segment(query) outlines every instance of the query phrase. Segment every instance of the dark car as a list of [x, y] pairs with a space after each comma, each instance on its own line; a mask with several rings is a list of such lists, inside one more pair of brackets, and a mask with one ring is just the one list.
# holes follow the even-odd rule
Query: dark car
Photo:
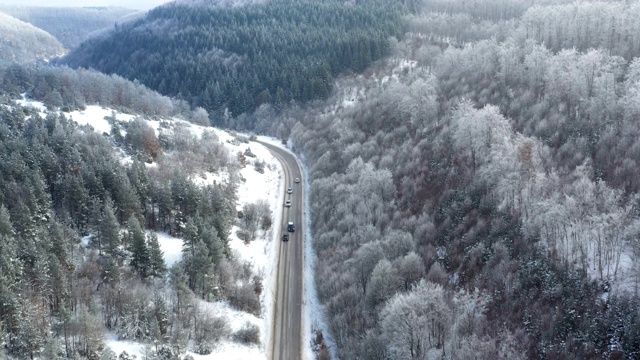
[[293, 222], [288, 222], [287, 231], [290, 232], [294, 232], [295, 230], [295, 226]]
[[289, 235], [290, 234], [286, 233], [284, 234], [283, 235], [283, 241], [288, 241], [289, 239]]

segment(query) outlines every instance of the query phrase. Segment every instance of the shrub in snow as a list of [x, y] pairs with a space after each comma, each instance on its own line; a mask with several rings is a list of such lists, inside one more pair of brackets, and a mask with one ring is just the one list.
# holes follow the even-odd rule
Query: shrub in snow
[[245, 325], [233, 335], [233, 340], [240, 343], [247, 344], [260, 344], [260, 331], [258, 326], [254, 324], [245, 323]]
[[262, 277], [258, 275], [254, 275], [252, 283], [253, 283], [254, 291], [256, 294], [256, 295], [260, 296], [262, 292], [263, 288], [263, 284]]
[[207, 355], [211, 353], [212, 351], [212, 349], [210, 345], [206, 343], [199, 343], [194, 346], [193, 352], [200, 355]]
[[243, 311], [248, 312], [255, 315], [260, 315], [261, 311], [261, 307], [259, 297], [256, 293], [253, 286], [247, 285], [241, 285], [236, 287], [235, 291], [230, 294], [229, 298], [229, 302], [231, 306], [239, 310]]
[[174, 352], [172, 348], [166, 345], [162, 345], [157, 351], [155, 357], [155, 359], [160, 360], [176, 360], [180, 358], [174, 353]]
[[242, 241], [246, 244], [249, 244], [252, 239], [251, 235], [250, 234], [247, 230], [242, 229], [238, 229], [236, 233], [239, 239], [244, 240]]
[[249, 157], [253, 158], [257, 156], [251, 151], [250, 147], [247, 147], [247, 148], [244, 153], [243, 155], [247, 156], [245, 157]]
[[259, 173], [264, 174], [265, 170], [265, 162], [263, 161], [256, 161], [254, 165], [254, 169]]
[[117, 358], [117, 356], [110, 348], [106, 347], [102, 352], [100, 356], [100, 360], [116, 360]]
[[118, 360], [135, 360], [137, 357], [134, 355], [130, 355], [125, 351], [124, 351], [118, 356]]
[[[211, 345], [216, 343], [223, 339], [228, 337], [231, 332], [231, 330], [228, 324], [228, 320], [224, 317], [214, 316], [206, 312], [199, 315], [199, 320], [195, 327], [194, 340], [197, 345], [207, 346], [211, 349]], [[193, 351], [199, 354], [204, 354], [206, 353], [195, 350]], [[212, 350], [209, 349], [207, 353], [208, 353]], [[205, 351], [204, 347], [202, 351]]]

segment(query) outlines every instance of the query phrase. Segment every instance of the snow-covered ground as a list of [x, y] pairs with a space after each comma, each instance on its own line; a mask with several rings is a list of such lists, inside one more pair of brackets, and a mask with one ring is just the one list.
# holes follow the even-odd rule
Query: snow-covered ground
[[164, 254], [164, 260], [168, 269], [181, 259], [182, 255], [181, 252], [182, 250], [183, 240], [179, 238], [176, 238], [166, 233], [160, 232], [156, 232], [160, 246], [160, 247]]

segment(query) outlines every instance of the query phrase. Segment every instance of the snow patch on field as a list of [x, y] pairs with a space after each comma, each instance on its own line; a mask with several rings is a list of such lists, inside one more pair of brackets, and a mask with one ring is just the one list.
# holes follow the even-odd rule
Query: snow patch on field
[[23, 107], [32, 108], [39, 112], [40, 116], [44, 118], [45, 116], [46, 118], [47, 109], [43, 102], [36, 101], [32, 100], [26, 98], [26, 94], [22, 94], [22, 99], [16, 100], [16, 103]]
[[192, 177], [191, 179], [196, 185], [203, 186], [207, 186], [215, 184], [220, 184], [229, 179], [229, 174], [225, 172], [216, 173], [208, 172], [203, 173]]
[[116, 355], [120, 355], [121, 353], [126, 351], [127, 354], [138, 357], [136, 359], [144, 359], [145, 347], [143, 344], [137, 342], [126, 340], [119, 340], [117, 335], [113, 333], [108, 333], [105, 339], [105, 345], [111, 349]]
[[222, 301], [214, 302], [209, 302], [199, 299], [198, 302], [199, 310], [214, 316], [223, 316], [228, 320], [228, 324], [233, 332], [241, 329], [245, 323], [249, 323], [260, 326], [262, 320], [256, 316], [233, 308], [226, 302]]
[[209, 355], [199, 355], [188, 351], [187, 354], [192, 356], [196, 360], [212, 360], [216, 359], [233, 360], [265, 359], [266, 357], [259, 347], [250, 347], [231, 342], [220, 343]]
[[174, 237], [166, 233], [160, 232], [156, 232], [161, 249], [164, 254], [164, 259], [168, 269], [169, 268], [172, 267], [175, 263], [181, 260], [182, 252], [183, 240], [179, 238]]
[[67, 113], [65, 115], [80, 125], [89, 125], [93, 127], [96, 132], [109, 134], [111, 131], [111, 126], [105, 117], [109, 117], [115, 114], [116, 119], [120, 121], [130, 121], [135, 118], [135, 116], [114, 111], [114, 110], [95, 105], [89, 105], [83, 110], [78, 110]]

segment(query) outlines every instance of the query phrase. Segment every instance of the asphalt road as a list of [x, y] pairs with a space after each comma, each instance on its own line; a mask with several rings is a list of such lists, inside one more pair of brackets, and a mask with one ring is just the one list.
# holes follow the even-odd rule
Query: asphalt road
[[[273, 326], [270, 347], [270, 359], [277, 360], [293, 360], [302, 359], [302, 338], [303, 334], [302, 321], [302, 305], [304, 293], [303, 287], [304, 267], [304, 188], [301, 169], [294, 156], [282, 149], [266, 143], [260, 143], [267, 147], [274, 156], [282, 165], [284, 171], [285, 191], [289, 186], [293, 190], [292, 194], [285, 194], [284, 200], [290, 199], [292, 203], [291, 207], [285, 207], [283, 202], [281, 209], [283, 213], [281, 224], [276, 224], [279, 228], [279, 241], [281, 241], [277, 267], [277, 285]], [[295, 232], [287, 232], [287, 224], [291, 220], [295, 225]], [[289, 242], [282, 242], [282, 236], [285, 232], [289, 234]], [[301, 183], [294, 183], [295, 178], [301, 179]]]

